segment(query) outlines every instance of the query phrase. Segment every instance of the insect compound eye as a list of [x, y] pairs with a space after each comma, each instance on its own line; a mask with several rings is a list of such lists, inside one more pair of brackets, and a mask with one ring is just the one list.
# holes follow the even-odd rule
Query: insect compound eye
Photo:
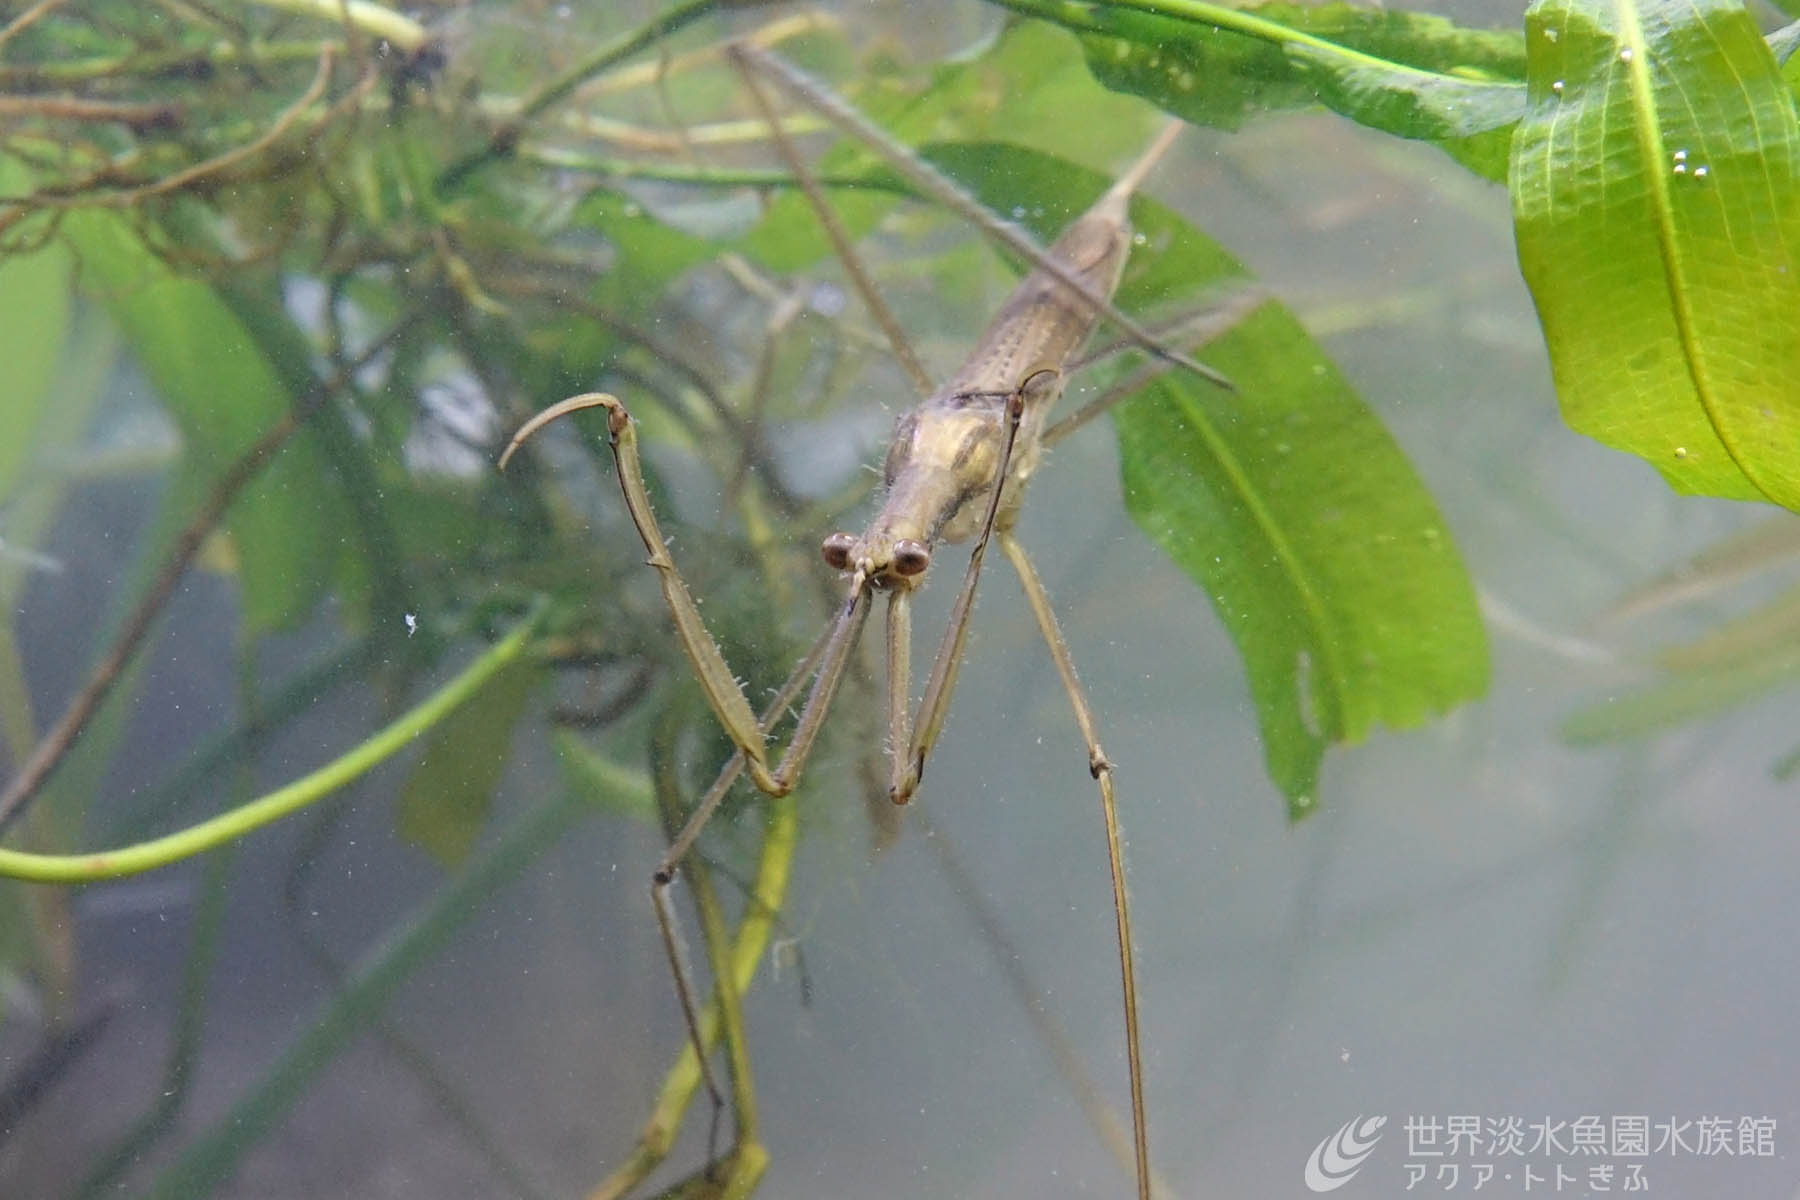
[[853, 536], [842, 531], [830, 535], [824, 539], [821, 548], [822, 555], [826, 563], [834, 569], [841, 570], [849, 569], [850, 554], [854, 544]]
[[914, 577], [923, 573], [929, 568], [931, 557], [930, 550], [921, 542], [910, 539], [903, 539], [894, 545], [893, 568], [898, 575], [905, 577]]

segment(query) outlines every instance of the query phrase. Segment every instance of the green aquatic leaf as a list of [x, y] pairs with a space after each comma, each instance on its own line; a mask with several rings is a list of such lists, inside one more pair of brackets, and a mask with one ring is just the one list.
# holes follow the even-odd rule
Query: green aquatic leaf
[[1322, 752], [1331, 744], [1361, 740], [1379, 723], [1400, 728], [1418, 725], [1485, 691], [1488, 678], [1487, 646], [1471, 583], [1440, 513], [1394, 441], [1288, 312], [1271, 303], [1207, 350], [1206, 361], [1240, 382], [1241, 395], [1224, 395], [1186, 378], [1167, 375], [1117, 413], [1127, 506], [1144, 531], [1205, 588], [1243, 655], [1260, 718], [1270, 772], [1299, 816], [1313, 802]]
[[1791, 514], [1780, 513], [1706, 547], [1676, 568], [1631, 589], [1616, 601], [1601, 618], [1609, 624], [1631, 620], [1653, 612], [1709, 598], [1745, 580], [1800, 558], [1800, 525]]
[[[0, 364], [4, 364], [4, 378], [0, 382], [0, 503], [10, 499], [33, 446], [35, 430], [53, 405], [51, 385], [69, 328], [71, 307], [69, 262], [66, 247], [51, 242], [33, 252], [0, 258]], [[0, 194], [18, 188], [5, 159], [0, 157]]]
[[453, 711], [429, 734], [417, 763], [398, 792], [396, 826], [401, 836], [421, 848], [447, 870], [459, 866], [467, 859], [490, 816], [496, 789], [509, 758], [510, 746], [529, 699], [543, 680], [543, 670], [533, 661], [519, 659], [492, 677], [480, 691]]
[[1267, 112], [1320, 103], [1366, 126], [1403, 137], [1436, 142], [1472, 170], [1494, 180], [1504, 178], [1508, 132], [1522, 115], [1525, 101], [1523, 41], [1515, 32], [1462, 28], [1441, 17], [1338, 3], [1311, 5], [1284, 3], [1225, 5], [1186, 0], [1116, 0], [1091, 4], [1052, 0], [1002, 0], [1007, 6], [1078, 31], [1095, 76], [1111, 87], [1145, 97], [1188, 121], [1230, 129]]
[[[1297, 816], [1311, 810], [1323, 753], [1332, 744], [1360, 740], [1378, 725], [1412, 727], [1484, 691], [1488, 680], [1487, 644], [1473, 588], [1442, 516], [1396, 443], [1290, 313], [1270, 302], [1204, 351], [1205, 360], [1236, 380], [1241, 392], [1231, 395], [1179, 372], [1168, 372], [1116, 410], [1126, 505], [1142, 529], [1206, 591], [1242, 654], [1259, 713], [1269, 771]], [[991, 203], [1010, 196], [1046, 238], [1105, 185], [1104, 177], [1043, 154], [1006, 146], [942, 147], [934, 159]], [[1242, 268], [1212, 242], [1164, 207], [1140, 197], [1133, 219], [1151, 252], [1136, 256], [1118, 293], [1121, 306], [1168, 305], [1243, 277]]]
[[1791, 647], [1762, 649], [1759, 653], [1730, 664], [1675, 673], [1651, 685], [1610, 698], [1575, 713], [1560, 725], [1562, 739], [1574, 745], [1591, 745], [1639, 738], [1739, 707], [1800, 679], [1800, 652]]
[[[82, 284], [97, 295], [114, 319], [182, 432], [190, 479], [183, 485], [196, 495], [223, 473], [291, 410], [292, 398], [234, 312], [204, 280], [179, 276], [151, 252], [126, 220], [110, 212], [88, 210], [68, 214], [61, 230], [80, 258]], [[305, 432], [292, 438], [238, 497], [225, 516], [239, 566], [245, 624], [255, 632], [289, 627], [306, 616], [328, 585], [342, 517], [332, 488], [320, 485], [327, 472]]]
[[1564, 416], [1573, 428], [1650, 461], [1678, 491], [1800, 505], [1800, 410], [1792, 381], [1800, 355], [1800, 141], [1793, 99], [1751, 17], [1735, 0], [1547, 0], [1528, 13], [1530, 108], [1515, 137], [1511, 181], [1519, 256], [1544, 328]]
[[656, 819], [655, 804], [649, 790], [622, 792], [615, 786], [621, 768], [590, 746], [575, 732], [563, 729], [552, 736], [567, 788], [599, 809], [654, 823]]

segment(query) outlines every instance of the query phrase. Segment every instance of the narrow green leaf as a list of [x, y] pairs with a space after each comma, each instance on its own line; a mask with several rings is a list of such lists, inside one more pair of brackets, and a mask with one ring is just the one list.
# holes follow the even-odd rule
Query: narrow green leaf
[[561, 730], [552, 736], [567, 787], [599, 809], [650, 822], [657, 820], [654, 802], [649, 790], [619, 791], [616, 784], [620, 768], [587, 744], [579, 735], [567, 730]]
[[[292, 399], [235, 314], [203, 280], [180, 277], [151, 253], [122, 217], [90, 209], [69, 214], [61, 230], [80, 257], [83, 284], [96, 292], [123, 332], [182, 433], [196, 490], [222, 473], [290, 410]], [[289, 627], [307, 615], [328, 584], [342, 515], [333, 489], [321, 483], [328, 476], [308, 436], [297, 435], [244, 491], [225, 517], [240, 564], [245, 624], [254, 632]]]
[[451, 712], [429, 735], [418, 762], [402, 786], [397, 799], [396, 825], [400, 835], [422, 849], [446, 869], [457, 867], [467, 858], [489, 819], [495, 790], [508, 759], [511, 742], [528, 700], [544, 677], [536, 663], [521, 658], [498, 673], [475, 695]]
[[1800, 643], [1800, 589], [1790, 589], [1745, 613], [1719, 623], [1705, 633], [1683, 643], [1661, 649], [1655, 656], [1658, 665], [1673, 673], [1719, 672], [1726, 673], [1736, 670], [1753, 670], [1760, 660]]
[[[1390, 436], [1291, 315], [1271, 302], [1204, 352], [1205, 359], [1238, 382], [1235, 396], [1172, 371], [1115, 411], [1127, 507], [1144, 531], [1206, 590], [1243, 655], [1259, 713], [1269, 769], [1297, 817], [1316, 799], [1319, 764], [1328, 745], [1362, 739], [1378, 724], [1411, 727], [1484, 691], [1488, 677], [1487, 646], [1472, 587], [1440, 512]], [[1103, 188], [1104, 178], [1048, 156], [1005, 146], [942, 147], [933, 159], [992, 204], [1008, 196], [1045, 237]], [[1148, 249], [1134, 258], [1119, 294], [1121, 305], [1168, 305], [1244, 274], [1229, 256], [1167, 209], [1140, 198], [1133, 217]]]
[[[52, 402], [51, 385], [68, 331], [70, 316], [70, 275], [67, 249], [52, 242], [31, 253], [0, 258], [0, 360], [4, 374], [0, 378], [0, 502], [10, 498], [18, 481], [19, 471], [31, 452], [35, 430]], [[18, 190], [6, 159], [0, 157], [0, 194]]]
[[1527, 14], [1530, 109], [1515, 135], [1511, 179], [1519, 256], [1544, 326], [1564, 416], [1579, 431], [1647, 459], [1679, 491], [1800, 505], [1800, 412], [1792, 383], [1800, 354], [1800, 141], [1793, 101], [1751, 16], [1735, 0], [1546, 0]]
[[1588, 745], [1638, 738], [1719, 713], [1752, 701], [1800, 678], [1800, 652], [1790, 647], [1770, 650], [1725, 667], [1680, 672], [1647, 687], [1612, 698], [1577, 712], [1561, 724], [1560, 734], [1569, 744]]
[[1286, 310], [1269, 304], [1207, 351], [1207, 361], [1240, 382], [1241, 395], [1226, 396], [1171, 374], [1117, 412], [1127, 506], [1145, 532], [1206, 589], [1244, 656], [1261, 723], [1269, 769], [1299, 816], [1316, 796], [1319, 761], [1330, 743], [1358, 741], [1378, 725], [1413, 727], [1484, 691], [1488, 680], [1487, 648], [1473, 589], [1442, 517], [1396, 444]]
[[1800, 557], [1800, 522], [1781, 512], [1701, 550], [1679, 566], [1631, 589], [1614, 603], [1601, 619], [1618, 624], [1653, 612], [1709, 598], [1746, 579], [1764, 573]]
[[1189, 0], [1107, 0], [1093, 4], [1058, 0], [1002, 0], [1007, 6], [1080, 32], [1094, 75], [1109, 86], [1139, 95], [1192, 122], [1234, 129], [1250, 116], [1319, 102], [1366, 126], [1400, 136], [1437, 142], [1471, 170], [1493, 179], [1504, 178], [1507, 134], [1524, 109], [1522, 41], [1515, 32], [1461, 28], [1441, 17], [1338, 3], [1303, 5], [1288, 3], [1225, 5]]

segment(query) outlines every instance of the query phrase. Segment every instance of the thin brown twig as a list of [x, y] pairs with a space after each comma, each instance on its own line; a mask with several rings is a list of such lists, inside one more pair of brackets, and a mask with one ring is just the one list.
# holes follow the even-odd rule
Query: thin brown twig
[[98, 194], [85, 187], [67, 194], [41, 191], [29, 197], [11, 202], [24, 211], [43, 206], [68, 207], [99, 205], [127, 207], [141, 200], [179, 190], [209, 176], [219, 174], [260, 153], [284, 136], [310, 107], [323, 96], [330, 78], [335, 57], [335, 47], [328, 44], [321, 49], [317, 71], [306, 91], [278, 116], [268, 129], [247, 143], [157, 180]]
[[0, 796], [0, 833], [4, 832], [19, 816], [71, 750], [139, 647], [202, 545], [240, 493], [331, 396], [341, 390], [359, 369], [388, 347], [420, 318], [416, 313], [402, 318], [351, 363], [317, 385], [298, 401], [221, 475], [192, 519], [182, 531], [171, 554], [125, 622], [114, 643]]
[[866, 309], [885, 333], [895, 358], [923, 398], [932, 394], [935, 382], [918, 358], [904, 330], [861, 263], [846, 228], [800, 156], [798, 149], [785, 133], [754, 69], [758, 60], [751, 57], [740, 43], [727, 47], [726, 56], [736, 68], [787, 169], [794, 176]]
[[36, 116], [77, 121], [117, 122], [139, 130], [170, 127], [178, 123], [181, 110], [173, 103], [118, 101], [48, 95], [0, 95], [0, 117]]

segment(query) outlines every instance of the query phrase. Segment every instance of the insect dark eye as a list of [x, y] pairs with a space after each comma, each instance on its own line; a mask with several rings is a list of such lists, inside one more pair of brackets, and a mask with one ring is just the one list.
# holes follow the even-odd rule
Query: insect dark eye
[[827, 564], [835, 569], [841, 570], [848, 569], [851, 550], [855, 539], [848, 533], [839, 532], [828, 536], [823, 542], [821, 547], [822, 555]]
[[931, 556], [929, 549], [923, 544], [915, 540], [905, 539], [898, 542], [894, 548], [893, 566], [896, 573], [904, 577], [912, 577], [923, 573], [929, 567]]

